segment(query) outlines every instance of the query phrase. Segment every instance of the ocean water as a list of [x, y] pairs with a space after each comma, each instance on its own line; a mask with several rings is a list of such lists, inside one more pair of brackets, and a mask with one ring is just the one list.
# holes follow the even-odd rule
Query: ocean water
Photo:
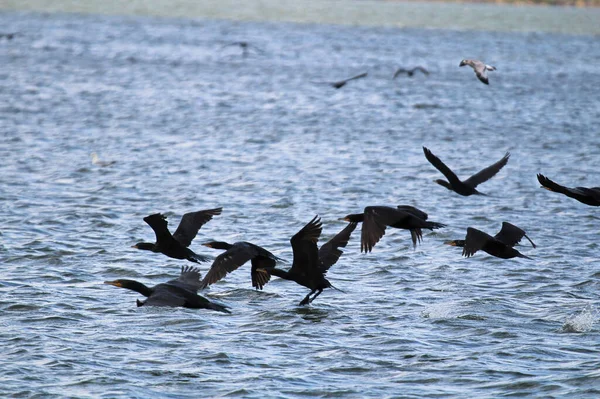
[[[21, 32], [11, 40], [0, 39], [0, 210], [3, 222], [0, 232], [0, 339], [3, 343], [0, 397], [147, 398], [243, 397], [248, 398], [405, 398], [594, 397], [600, 394], [598, 303], [600, 281], [598, 210], [539, 187], [537, 172], [569, 186], [599, 186], [600, 132], [600, 47], [596, 36], [565, 34], [342, 26], [315, 24], [5, 12], [0, 14], [2, 32]], [[361, 254], [358, 230], [327, 278], [342, 291], [326, 290], [311, 306], [297, 306], [308, 290], [291, 282], [274, 278], [261, 292], [251, 288], [248, 264], [201, 294], [230, 307], [232, 314], [186, 309], [136, 307], [137, 293], [102, 284], [106, 279], [131, 278], [153, 285], [176, 277], [185, 262], [130, 248], [134, 243], [155, 238], [142, 217], [155, 212], [167, 213], [173, 231], [183, 213], [221, 206], [224, 212], [202, 228], [190, 248], [207, 256], [219, 254], [199, 244], [210, 240], [251, 241], [292, 262], [289, 239], [317, 213], [323, 219], [322, 243], [346, 225], [337, 219], [369, 205], [415, 205], [449, 227], [424, 234], [423, 242], [413, 249], [408, 232], [390, 229], [370, 254]], [[469, 259], [443, 241], [462, 238], [470, 225], [495, 235], [504, 220], [524, 228], [538, 247], [518, 246], [531, 259], [502, 260], [480, 253]], [[464, 178], [511, 152], [509, 164], [480, 188], [486, 197], [461, 197], [432, 182], [442, 176], [423, 156], [422, 145], [429, 148]], [[462, 58], [477, 58], [497, 67], [487, 87], [478, 81], [470, 68], [457, 67]], [[391, 79], [396, 67], [425, 66], [431, 74]], [[363, 72], [369, 75], [338, 90], [325, 84]], [[90, 153], [115, 164], [104, 167], [91, 163]], [[249, 41], [249, 55], [229, 42]]]

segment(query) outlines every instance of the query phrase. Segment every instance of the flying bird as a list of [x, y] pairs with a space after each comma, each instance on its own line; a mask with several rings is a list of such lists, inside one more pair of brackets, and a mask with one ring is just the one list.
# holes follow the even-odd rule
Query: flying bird
[[537, 177], [542, 187], [550, 191], [557, 192], [563, 194], [587, 205], [594, 206], [600, 206], [600, 187], [594, 187], [590, 188], [582, 187], [569, 188], [558, 184], [539, 173]]
[[466, 180], [462, 181], [456, 176], [456, 174], [428, 149], [424, 146], [423, 149], [424, 153], [428, 161], [442, 173], [448, 180], [447, 181], [440, 179], [434, 181], [452, 191], [464, 196], [469, 196], [474, 194], [481, 195], [486, 195], [476, 190], [476, 187], [480, 184], [490, 179], [500, 171], [507, 163], [511, 153], [507, 152], [502, 159], [490, 166], [480, 171]]
[[334, 82], [332, 82], [328, 83], [328, 84], [336, 89], [338, 89], [344, 86], [350, 81], [363, 78], [369, 75], [365, 72], [350, 78]]
[[250, 42], [244, 41], [238, 41], [230, 43], [229, 43], [221, 47], [223, 48], [220, 49], [228, 48], [226, 47], [236, 46], [242, 49], [242, 55], [245, 59], [250, 53], [251, 48], [254, 51], [259, 54], [264, 54], [264, 51], [256, 46], [249, 43]]
[[164, 283], [159, 284], [153, 287], [149, 287], [135, 280], [121, 279], [110, 281], [105, 281], [104, 284], [112, 285], [121, 288], [125, 288], [139, 293], [148, 298], [144, 301], [136, 300], [137, 306], [160, 306], [179, 307], [208, 309], [228, 313], [230, 313], [226, 306], [214, 303], [203, 297], [198, 295], [197, 292], [200, 286], [200, 274], [198, 269], [191, 267], [182, 267], [181, 272], [179, 277]]
[[251, 260], [251, 274], [252, 286], [257, 289], [262, 289], [264, 285], [268, 282], [270, 277], [268, 274], [258, 271], [259, 268], [274, 267], [278, 261], [282, 260], [264, 248], [248, 242], [238, 242], [231, 244], [221, 241], [214, 241], [201, 244], [210, 248], [226, 250], [216, 257], [211, 267], [200, 284], [200, 288], [203, 289], [225, 277], [229, 273], [233, 272], [247, 262]]
[[400, 68], [396, 70], [396, 71], [393, 76], [393, 80], [394, 79], [401, 74], [402, 74], [406, 73], [408, 77], [412, 77], [416, 71], [421, 71], [423, 74], [428, 75], [430, 74], [428, 70], [421, 66], [417, 66], [410, 69]]
[[293, 281], [311, 290], [298, 305], [306, 305], [312, 302], [327, 288], [335, 288], [325, 277], [329, 268], [336, 263], [342, 254], [341, 248], [346, 246], [352, 233], [356, 227], [356, 223], [352, 222], [319, 249], [317, 245], [322, 229], [321, 219], [317, 215], [297, 233], [290, 240], [293, 252], [293, 263], [291, 268], [287, 271], [268, 266], [258, 271], [267, 273], [269, 276], [273, 275], [283, 279]]
[[454, 240], [445, 242], [445, 244], [463, 248], [462, 255], [466, 257], [472, 257], [477, 251], [482, 250], [491, 255], [499, 258], [508, 259], [516, 257], [531, 259], [513, 248], [524, 236], [530, 242], [533, 248], [537, 248], [531, 239], [527, 236], [525, 231], [518, 227], [508, 222], [503, 222], [501, 230], [493, 237], [486, 233], [471, 227], [468, 228], [465, 240]]
[[422, 239], [422, 229], [427, 229], [431, 230], [446, 227], [441, 223], [427, 221], [428, 215], [424, 212], [414, 207], [405, 205], [401, 205], [395, 208], [387, 206], [368, 206], [364, 208], [364, 212], [359, 214], [350, 214], [341, 219], [350, 222], [357, 223], [362, 222], [361, 239], [361, 252], [371, 252], [376, 243], [384, 236], [386, 227], [392, 227], [402, 229], [406, 229], [410, 231], [414, 248]]
[[131, 247], [143, 250], [149, 250], [153, 252], [159, 252], [169, 257], [177, 259], [184, 259], [196, 263], [208, 261], [210, 257], [197, 254], [188, 248], [192, 241], [196, 236], [201, 227], [215, 216], [221, 214], [222, 208], [204, 210], [196, 212], [192, 212], [184, 214], [177, 229], [172, 236], [168, 229], [168, 223], [165, 216], [159, 213], [153, 214], [142, 219], [155, 231], [156, 243], [140, 242]]
[[488, 81], [487, 71], [494, 71], [497, 69], [493, 66], [487, 65], [480, 61], [476, 60], [465, 59], [460, 62], [459, 67], [467, 66], [467, 65], [472, 67], [478, 79], [485, 84], [489, 86], [489, 79]]

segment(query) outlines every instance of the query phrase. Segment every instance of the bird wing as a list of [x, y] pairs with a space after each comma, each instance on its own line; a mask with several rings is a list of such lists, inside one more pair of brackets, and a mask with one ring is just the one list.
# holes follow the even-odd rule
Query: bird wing
[[343, 252], [340, 248], [346, 247], [347, 244], [350, 238], [351, 233], [355, 230], [357, 223], [353, 222], [347, 225], [346, 227], [327, 242], [319, 249], [320, 270], [324, 273], [334, 264], [336, 263]]
[[366, 77], [369, 74], [365, 72], [358, 75], [354, 76], [350, 78], [345, 79], [346, 82], [353, 80], [354, 80]]
[[428, 70], [421, 66], [415, 66], [417, 67], [413, 68], [413, 72], [417, 70], [421, 71], [423, 74], [428, 75], [431, 73]]
[[203, 210], [196, 212], [192, 212], [184, 214], [178, 227], [172, 237], [185, 247], [188, 247], [197, 234], [200, 228], [206, 223], [212, 219], [212, 217], [221, 214], [222, 208], [214, 208], [216, 209]]
[[388, 220], [391, 216], [389, 210], [394, 208], [376, 206], [372, 207], [366, 207], [364, 210], [364, 218], [361, 233], [361, 252], [371, 252], [376, 243], [382, 238], [385, 233], [386, 226], [388, 225]]
[[490, 179], [496, 174], [506, 165], [508, 161], [510, 156], [508, 151], [499, 161], [475, 174], [463, 182], [467, 185], [474, 188], [478, 185]]
[[402, 73], [407, 73], [408, 71], [408, 70], [404, 68], [401, 68], [397, 69], [393, 76], [393, 80], [394, 79]]
[[168, 283], [159, 284], [153, 288], [153, 292], [144, 302], [144, 306], [184, 306], [186, 300], [184, 292], [181, 288], [171, 285], [169, 281]]
[[470, 227], [467, 230], [467, 234], [465, 240], [465, 246], [464, 244], [462, 255], [466, 257], [470, 257], [474, 255], [478, 250], [482, 249], [485, 244], [490, 240], [494, 240], [495, 239], [486, 233], [474, 228]]
[[428, 219], [428, 215], [424, 212], [415, 207], [407, 205], [400, 205], [396, 207], [398, 208], [397, 209], [411, 214], [414, 216], [418, 217], [419, 219], [426, 220]]
[[156, 244], [167, 242], [173, 239], [171, 234], [168, 229], [168, 223], [165, 216], [159, 213], [158, 213], [147, 216], [143, 219], [153, 230], [155, 232], [156, 240]]
[[200, 289], [200, 278], [201, 276], [200, 271], [198, 268], [190, 266], [182, 266], [180, 276], [176, 279], [171, 280], [166, 283], [175, 286], [176, 286], [189, 291], [196, 292]]
[[233, 246], [215, 258], [214, 262], [202, 281], [200, 283], [200, 289], [203, 289], [212, 284], [220, 280], [229, 273], [234, 271], [259, 254], [254, 245], [246, 242], [238, 242], [233, 244]]
[[251, 260], [251, 272], [252, 286], [257, 289], [262, 289], [270, 280], [271, 275], [263, 269], [266, 268], [272, 268], [276, 266], [277, 260], [273, 258], [262, 256], [257, 256]]
[[451, 185], [460, 184], [460, 181], [456, 174], [449, 169], [443, 162], [428, 149], [424, 146], [423, 149], [424, 153], [428, 161], [442, 173], [448, 180]]
[[[570, 188], [559, 184], [542, 175], [541, 173], [537, 175], [538, 180], [542, 186], [550, 191], [556, 192], [560, 193], [584, 203], [592, 202], [596, 201], [596, 202], [600, 203], [600, 188], [598, 187], [591, 188], [581, 187]], [[593, 201], [588, 201], [591, 199]]]
[[503, 222], [501, 230], [494, 236], [495, 239], [507, 245], [508, 246], [513, 247], [524, 237], [528, 238], [534, 249], [536, 246], [526, 234], [526, 232], [520, 228], [512, 224], [507, 222]]
[[293, 252], [293, 262], [289, 272], [297, 274], [310, 275], [318, 271], [319, 255], [317, 243], [322, 230], [322, 225], [320, 219], [317, 215], [290, 239]]

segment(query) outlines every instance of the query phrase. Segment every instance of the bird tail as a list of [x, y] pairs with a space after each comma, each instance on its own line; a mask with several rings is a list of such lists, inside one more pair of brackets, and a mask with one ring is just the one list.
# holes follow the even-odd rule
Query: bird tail
[[524, 258], [529, 260], [533, 260], [533, 258], [527, 256], [520, 253], [517, 256], [521, 258]]

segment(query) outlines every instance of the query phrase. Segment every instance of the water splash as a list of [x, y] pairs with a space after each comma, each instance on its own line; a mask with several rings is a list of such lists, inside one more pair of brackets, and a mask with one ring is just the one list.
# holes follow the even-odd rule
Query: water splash
[[562, 327], [562, 332], [577, 333], [587, 332], [591, 330], [595, 322], [598, 317], [598, 310], [592, 305], [587, 305], [582, 311], [577, 314], [568, 316], [564, 323]]

